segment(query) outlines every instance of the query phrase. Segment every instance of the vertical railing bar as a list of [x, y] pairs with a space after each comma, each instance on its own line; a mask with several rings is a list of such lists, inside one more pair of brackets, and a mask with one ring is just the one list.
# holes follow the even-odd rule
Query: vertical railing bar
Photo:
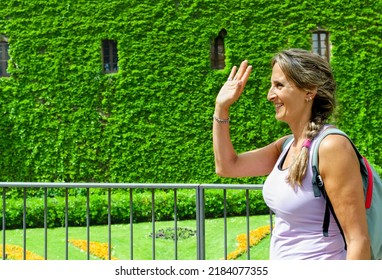
[[250, 260], [250, 221], [249, 216], [250, 212], [249, 203], [249, 191], [250, 190], [246, 189], [246, 222], [247, 230], [246, 228], [247, 236], [247, 260]]
[[201, 242], [202, 250], [201, 259], [204, 260], [205, 260], [206, 256], [205, 245], [205, 192], [204, 188], [202, 188], [200, 194], [200, 201], [201, 203], [200, 208], [201, 226], [201, 237], [202, 235]]
[[195, 190], [196, 195], [196, 199], [195, 203], [196, 207], [196, 236], [197, 242], [196, 246], [197, 252], [197, 260], [200, 260], [201, 258], [201, 241], [200, 222], [200, 200], [199, 198], [200, 194], [200, 190], [198, 186]]
[[155, 190], [153, 187], [152, 192], [152, 260], [155, 260], [155, 241], [156, 237], [155, 226]]
[[46, 261], [48, 257], [47, 255], [48, 245], [48, 236], [47, 224], [48, 212], [47, 197], [48, 187], [45, 187], [44, 190], [44, 257]]
[[133, 260], [133, 190], [132, 188], [128, 189], [130, 190], [130, 259]]
[[108, 259], [111, 260], [111, 253], [112, 251], [111, 242], [112, 244], [111, 239], [111, 188], [108, 188]]
[[2, 198], [3, 202], [2, 207], [3, 207], [2, 212], [2, 232], [2, 259], [5, 260], [6, 258], [6, 187], [3, 187]]
[[224, 259], [227, 260], [228, 253], [227, 246], [228, 242], [227, 237], [228, 233], [227, 226], [227, 190], [225, 189], [223, 189], [223, 204], [224, 220], [223, 218], [224, 224]]
[[68, 188], [65, 188], [65, 251], [66, 251], [65, 255], [65, 259], [68, 260], [69, 258], [69, 232], [68, 227], [69, 229], [68, 212], [69, 207], [68, 202]]
[[87, 251], [87, 260], [91, 259], [90, 258], [90, 188], [86, 188], [86, 225]]
[[197, 224], [196, 222], [197, 230], [197, 259], [200, 260], [205, 260], [205, 220], [204, 199], [204, 188], [199, 185], [196, 189], [196, 216]]
[[26, 188], [24, 188], [23, 191], [23, 260], [26, 260]]
[[175, 260], [178, 260], [178, 234], [177, 217], [177, 190], [178, 189], [174, 188], [174, 226], [175, 230], [174, 243], [174, 256]]

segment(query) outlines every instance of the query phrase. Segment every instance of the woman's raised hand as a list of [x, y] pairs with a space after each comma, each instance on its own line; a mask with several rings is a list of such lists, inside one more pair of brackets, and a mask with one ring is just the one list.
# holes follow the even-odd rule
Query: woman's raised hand
[[251, 65], [248, 65], [248, 61], [244, 60], [241, 64], [238, 70], [236, 66], [233, 67], [227, 80], [221, 89], [216, 99], [216, 105], [223, 109], [228, 109], [235, 102], [236, 102], [242, 93], [249, 77], [252, 67]]

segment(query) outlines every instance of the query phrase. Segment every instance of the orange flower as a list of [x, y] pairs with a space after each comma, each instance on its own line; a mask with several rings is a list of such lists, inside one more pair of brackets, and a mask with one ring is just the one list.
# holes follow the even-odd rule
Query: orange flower
[[[5, 247], [6, 257], [6, 259], [13, 260], [23, 260], [24, 258], [24, 252], [23, 248], [17, 245], [8, 245], [8, 243]], [[26, 260], [43, 260], [43, 257], [42, 257], [27, 250], [26, 251]], [[4, 257], [2, 255], [3, 248], [1, 244], [0, 247], [0, 258]]]
[[[96, 242], [91, 241], [89, 244], [89, 250], [91, 254], [99, 258], [104, 260], [108, 260], [108, 255], [109, 257], [108, 250], [108, 243], [104, 243]], [[87, 241], [85, 240], [69, 240], [69, 243], [73, 244], [74, 246], [79, 248], [83, 251], [87, 251]], [[110, 258], [113, 260], [117, 260], [117, 258], [113, 257]]]
[[[257, 245], [260, 241], [268, 235], [270, 234], [270, 226], [268, 225], [250, 231], [249, 242], [250, 247]], [[236, 249], [232, 252], [227, 255], [227, 260], [232, 260], [236, 259], [247, 251], [247, 235], [245, 234], [241, 234], [237, 236], [238, 245]]]

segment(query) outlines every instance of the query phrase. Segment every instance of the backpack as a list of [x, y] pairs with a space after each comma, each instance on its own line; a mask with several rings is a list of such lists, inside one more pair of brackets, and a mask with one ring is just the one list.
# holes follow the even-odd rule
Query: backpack
[[[336, 221], [338, 226], [345, 241], [344, 235], [325, 190], [324, 184], [319, 173], [318, 162], [318, 149], [321, 142], [328, 134], [336, 134], [345, 136], [351, 143], [356, 153], [359, 160], [365, 197], [365, 204], [367, 219], [371, 250], [371, 259], [382, 259], [382, 180], [377, 172], [368, 162], [366, 158], [362, 156], [347, 134], [335, 127], [329, 127], [317, 136], [314, 146], [312, 146], [313, 150], [312, 166], [313, 174], [312, 184], [315, 197], [319, 197], [322, 195], [326, 201], [326, 206], [323, 224], [323, 235], [328, 237], [328, 231], [330, 219], [330, 212], [331, 212]], [[291, 140], [292, 140], [293, 135], [284, 142], [283, 147]]]

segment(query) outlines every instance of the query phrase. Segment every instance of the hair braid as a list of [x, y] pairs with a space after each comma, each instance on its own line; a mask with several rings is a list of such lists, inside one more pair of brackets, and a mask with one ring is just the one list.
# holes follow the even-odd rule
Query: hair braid
[[[309, 149], [303, 146], [295, 160], [295, 162], [291, 165], [287, 179], [287, 181], [290, 185], [294, 186], [298, 185], [301, 186], [303, 178], [305, 177], [308, 164], [309, 156]], [[317, 135], [325, 123], [321, 119], [317, 118], [320, 120], [313, 121], [309, 123], [307, 127], [306, 138], [312, 141]]]

